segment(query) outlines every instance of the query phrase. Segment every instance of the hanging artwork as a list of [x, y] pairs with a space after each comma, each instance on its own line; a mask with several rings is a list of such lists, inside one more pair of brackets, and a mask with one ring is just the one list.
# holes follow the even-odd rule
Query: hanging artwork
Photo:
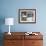
[[36, 9], [19, 9], [19, 23], [36, 23]]

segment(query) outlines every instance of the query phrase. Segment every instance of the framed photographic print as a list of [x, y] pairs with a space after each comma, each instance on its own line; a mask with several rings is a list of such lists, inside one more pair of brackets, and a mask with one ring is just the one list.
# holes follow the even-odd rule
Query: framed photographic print
[[36, 9], [19, 9], [19, 23], [36, 23]]

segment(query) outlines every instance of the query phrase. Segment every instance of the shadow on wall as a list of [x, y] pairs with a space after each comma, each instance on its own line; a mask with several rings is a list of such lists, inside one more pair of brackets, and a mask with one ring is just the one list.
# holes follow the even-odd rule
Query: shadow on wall
[[4, 33], [2, 31], [2, 26], [5, 22], [5, 17], [4, 16], [0, 16], [0, 46], [3, 46], [3, 35]]

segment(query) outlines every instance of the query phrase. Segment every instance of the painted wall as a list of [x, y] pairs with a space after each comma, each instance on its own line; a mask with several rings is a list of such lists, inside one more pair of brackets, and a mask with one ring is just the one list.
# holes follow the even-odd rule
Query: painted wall
[[[31, 32], [32, 31], [32, 32], [38, 31], [38, 32], [40, 31], [41, 32], [44, 34], [45, 33], [45, 36], [46, 36], [46, 33], [45, 33], [46, 32], [46, 0], [0, 0], [0, 20], [1, 22], [0, 22], [0, 32], [8, 32], [8, 26], [4, 24], [4, 22], [2, 23], [3, 20], [4, 20], [5, 18], [7, 18], [7, 17], [13, 17], [15, 19], [14, 21], [15, 21], [15, 23], [14, 26], [11, 26], [11, 30], [13, 32], [15, 31], [16, 32], [20, 31], [20, 32], [30, 31]], [[27, 8], [29, 9], [35, 8], [36, 9], [36, 24], [20, 24], [18, 23], [18, 9]], [[44, 41], [46, 45], [46, 42]], [[4, 19], [2, 20], [2, 19]], [[46, 37], [45, 37], [46, 38]], [[46, 39], [45, 39], [46, 40]]]
[[[45, 4], [46, 6], [46, 1], [44, 0], [40, 1], [42, 0], [1, 0], [1, 10], [0, 8], [1, 12], [0, 16], [2, 17], [6, 17], [4, 18], [9, 17], [13, 17], [15, 19], [15, 23], [14, 26], [11, 27], [11, 31], [36, 31], [45, 32], [46, 30], [46, 25], [45, 27], [46, 23], [46, 20], [45, 22], [46, 18], [46, 8]], [[19, 24], [18, 21], [18, 9], [22, 9], [23, 8], [29, 8], [27, 9], [31, 8], [29, 9], [34, 8], [36, 9], [36, 24]], [[6, 25], [2, 25], [1, 28], [2, 32], [8, 31], [8, 27]]]

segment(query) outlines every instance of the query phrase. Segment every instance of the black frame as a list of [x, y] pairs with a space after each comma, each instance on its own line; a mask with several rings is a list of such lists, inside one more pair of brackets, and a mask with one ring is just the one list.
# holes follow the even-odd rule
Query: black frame
[[[19, 15], [18, 15], [18, 21], [19, 23], [36, 23], [36, 9], [19, 9], [19, 11], [18, 11]], [[33, 18], [32, 16], [35, 16], [34, 18], [34, 22], [32, 21], [30, 22], [30, 21], [28, 22], [26, 21], [26, 19], [23, 17], [24, 18], [24, 21], [20, 21], [22, 18], [21, 16], [23, 16], [22, 13], [24, 13], [25, 15], [27, 16], [27, 18], [29, 18], [30, 19], [31, 17]], [[26, 15], [26, 12], [27, 12], [28, 16]], [[29, 15], [28, 12], [30, 12]], [[27, 11], [25, 12], [25, 11]], [[24, 11], [24, 12], [23, 12]], [[34, 12], [34, 13], [33, 12]], [[30, 14], [31, 13], [31, 14]]]

